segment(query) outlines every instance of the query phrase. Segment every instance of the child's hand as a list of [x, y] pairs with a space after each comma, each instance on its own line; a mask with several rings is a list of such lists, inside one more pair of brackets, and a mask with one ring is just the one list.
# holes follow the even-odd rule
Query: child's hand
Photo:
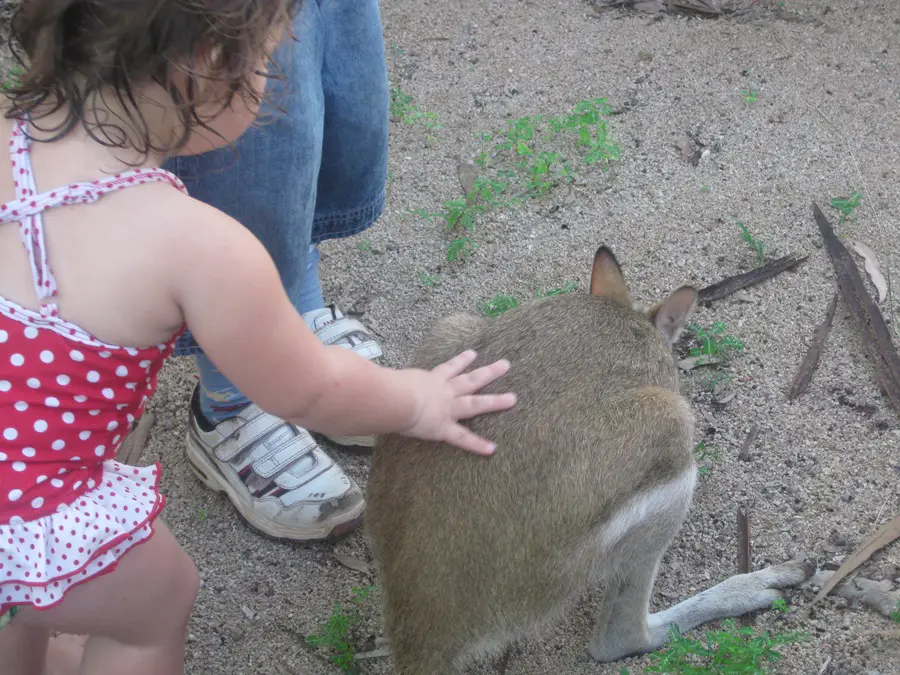
[[515, 406], [516, 395], [511, 393], [496, 395], [476, 395], [475, 392], [505, 374], [511, 366], [507, 360], [501, 360], [468, 373], [462, 373], [476, 359], [476, 352], [469, 350], [436, 367], [432, 371], [412, 370], [406, 372], [414, 377], [418, 405], [415, 421], [405, 434], [427, 440], [444, 441], [465, 450], [482, 455], [492, 454], [496, 448], [493, 443], [475, 434], [457, 421], [482, 414], [505, 410]]

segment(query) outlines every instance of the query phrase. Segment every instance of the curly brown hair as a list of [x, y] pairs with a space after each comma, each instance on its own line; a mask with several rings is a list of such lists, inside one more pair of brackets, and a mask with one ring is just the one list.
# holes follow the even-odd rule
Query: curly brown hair
[[[109, 147], [131, 147], [142, 153], [172, 153], [184, 146], [192, 130], [200, 127], [215, 133], [208, 125], [216, 115], [199, 115], [198, 106], [210, 102], [197, 100], [200, 80], [221, 82], [227, 94], [215, 114], [228, 107], [238, 95], [257, 105], [263, 96], [251, 86], [275, 29], [288, 24], [303, 0], [20, 0], [10, 23], [9, 46], [24, 72], [5, 89], [10, 104], [5, 114], [8, 119], [27, 115], [32, 126], [50, 134], [45, 140], [57, 140], [81, 124], [93, 139]], [[137, 98], [136, 87], [151, 82], [161, 86], [171, 98], [184, 129], [178, 140], [164, 145], [152, 138]], [[96, 111], [110, 95], [121, 113], [118, 120], [100, 121]], [[49, 129], [41, 129], [38, 121], [65, 108], [65, 121]]]

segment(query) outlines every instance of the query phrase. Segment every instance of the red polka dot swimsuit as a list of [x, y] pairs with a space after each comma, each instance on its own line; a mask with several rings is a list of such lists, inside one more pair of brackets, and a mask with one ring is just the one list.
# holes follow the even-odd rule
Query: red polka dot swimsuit
[[39, 312], [26, 309], [0, 296], [0, 616], [18, 604], [44, 608], [57, 604], [69, 588], [111, 570], [124, 553], [152, 535], [152, 524], [165, 503], [158, 491], [159, 466], [137, 468], [117, 463], [114, 458], [120, 443], [156, 388], [158, 371], [173, 350], [177, 333], [167, 343], [139, 348], [109, 345], [61, 317], [53, 300], [58, 292], [47, 256], [41, 213], [50, 208], [94, 202], [106, 193], [150, 182], [167, 182], [184, 192], [184, 185], [173, 175], [161, 169], [137, 169], [98, 181], [76, 184], [37, 194], [29, 153], [30, 141], [21, 122], [15, 125], [10, 145], [17, 200], [0, 205], [0, 224], [18, 222], [21, 240], [29, 257], [36, 290], [42, 304]]

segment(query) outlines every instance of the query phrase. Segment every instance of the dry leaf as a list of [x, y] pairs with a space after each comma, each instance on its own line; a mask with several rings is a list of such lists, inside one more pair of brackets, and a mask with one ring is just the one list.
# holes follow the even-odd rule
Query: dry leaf
[[362, 660], [376, 658], [381, 658], [389, 656], [390, 652], [389, 648], [385, 647], [381, 647], [371, 651], [356, 654], [354, 658], [357, 660]]
[[697, 367], [720, 364], [724, 362], [723, 358], [713, 355], [708, 355], [704, 354], [698, 356], [690, 357], [679, 361], [677, 365], [681, 369], [685, 371], [689, 371]]
[[822, 587], [818, 594], [812, 600], [811, 605], [815, 604], [828, 595], [835, 586], [845, 577], [869, 559], [874, 553], [888, 545], [900, 537], [900, 514], [884, 525], [858, 547]]
[[370, 567], [366, 562], [356, 557], [342, 554], [332, 553], [332, 557], [341, 564], [350, 569], [366, 574], [370, 574]]
[[721, 405], [725, 405], [734, 399], [736, 395], [736, 391], [733, 389], [728, 381], [723, 379], [715, 385], [713, 392], [713, 398], [715, 402]]
[[888, 286], [880, 264], [875, 254], [869, 246], [861, 242], [849, 241], [850, 248], [863, 258], [865, 262], [864, 266], [878, 292], [879, 300], [879, 304], [883, 303], [887, 296]]

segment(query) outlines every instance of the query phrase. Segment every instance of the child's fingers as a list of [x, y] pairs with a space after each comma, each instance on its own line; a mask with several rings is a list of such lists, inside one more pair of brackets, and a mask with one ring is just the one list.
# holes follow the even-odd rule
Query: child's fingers
[[475, 434], [470, 430], [459, 424], [454, 424], [447, 436], [445, 441], [461, 449], [478, 455], [487, 456], [493, 454], [496, 448], [494, 444], [487, 440]]
[[501, 411], [512, 408], [516, 403], [517, 399], [515, 394], [511, 393], [496, 395], [475, 395], [463, 396], [456, 399], [454, 406], [454, 411], [456, 419], [468, 419], [478, 415]]
[[475, 359], [478, 356], [474, 350], [467, 350], [445, 362], [435, 367], [432, 372], [436, 372], [446, 379], [449, 380], [454, 378], [464, 371]]
[[510, 370], [510, 363], [505, 358], [488, 365], [477, 369], [469, 373], [459, 375], [453, 379], [452, 384], [453, 388], [457, 395], [473, 394], [485, 386], [505, 375]]

